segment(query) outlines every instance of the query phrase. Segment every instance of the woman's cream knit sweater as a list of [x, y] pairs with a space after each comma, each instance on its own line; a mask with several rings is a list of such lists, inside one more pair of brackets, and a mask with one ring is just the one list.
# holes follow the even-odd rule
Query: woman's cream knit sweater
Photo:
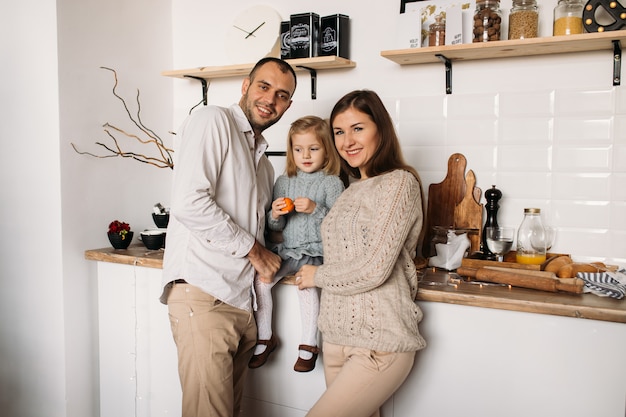
[[359, 347], [388, 352], [403, 352], [421, 350], [426, 344], [419, 332], [418, 325], [422, 318], [422, 312], [414, 302], [417, 291], [417, 275], [413, 260], [423, 222], [422, 206], [419, 182], [410, 172], [397, 170], [389, 173], [352, 183], [340, 196], [322, 223], [322, 232], [324, 264], [317, 269], [315, 276], [315, 284], [322, 289], [320, 312], [318, 323], [324, 341], [335, 344]]

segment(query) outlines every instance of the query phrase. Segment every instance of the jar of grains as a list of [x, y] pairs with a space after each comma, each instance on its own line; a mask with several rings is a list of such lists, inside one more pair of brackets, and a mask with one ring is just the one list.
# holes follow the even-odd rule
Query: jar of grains
[[480, 42], [497, 41], [501, 39], [501, 23], [502, 17], [500, 9], [500, 4], [499, 0], [476, 0], [476, 9], [474, 14], [473, 37], [473, 42]]
[[583, 25], [582, 18], [584, 3], [583, 5], [583, 0], [560, 0], [554, 10], [554, 23], [553, 36], [579, 34], [583, 33]]
[[512, 8], [511, 8], [509, 16], [509, 26], [508, 39], [518, 39], [533, 38], [538, 36], [538, 10], [536, 0], [513, 0]]

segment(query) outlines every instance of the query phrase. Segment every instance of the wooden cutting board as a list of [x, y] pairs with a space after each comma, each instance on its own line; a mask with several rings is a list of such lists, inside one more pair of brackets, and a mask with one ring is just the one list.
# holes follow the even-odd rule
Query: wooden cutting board
[[474, 172], [470, 169], [465, 177], [466, 185], [466, 192], [461, 202], [456, 205], [454, 212], [454, 225], [456, 229], [472, 229], [472, 232], [468, 232], [468, 236], [471, 244], [470, 249], [470, 254], [480, 250], [480, 245], [482, 233], [482, 221], [483, 205], [479, 203], [482, 192], [479, 188], [475, 186], [476, 180]]
[[[422, 249], [422, 255], [426, 258], [435, 255], [434, 247], [431, 243], [434, 235], [433, 227], [438, 226], [446, 228], [461, 228], [482, 229], [482, 205], [478, 203], [481, 195], [481, 190], [475, 187], [476, 180], [473, 170], [469, 172], [466, 180], [465, 171], [468, 162], [463, 154], [455, 153], [449, 157], [447, 174], [443, 181], [429, 186], [427, 211], [426, 215], [424, 239]], [[471, 251], [479, 250], [480, 242], [480, 233], [473, 240], [470, 234]]]

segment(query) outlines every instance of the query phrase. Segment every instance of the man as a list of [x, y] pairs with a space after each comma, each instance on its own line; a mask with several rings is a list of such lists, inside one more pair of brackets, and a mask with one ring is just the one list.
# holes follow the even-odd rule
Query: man
[[296, 86], [296, 78], [293, 68], [285, 62], [275, 58], [264, 58], [258, 62], [242, 84], [242, 96], [239, 102], [228, 108], [206, 106], [190, 115], [179, 130], [175, 147], [176, 158], [166, 249], [164, 257], [162, 302], [168, 305], [173, 337], [177, 346], [179, 374], [182, 388], [182, 417], [230, 417], [238, 415], [248, 363], [256, 342], [257, 329], [253, 314], [252, 288], [255, 274], [270, 280], [280, 267], [280, 257], [264, 247], [265, 215], [271, 204], [274, 170], [264, 153], [268, 145], [262, 135], [263, 131], [277, 122], [290, 106]]

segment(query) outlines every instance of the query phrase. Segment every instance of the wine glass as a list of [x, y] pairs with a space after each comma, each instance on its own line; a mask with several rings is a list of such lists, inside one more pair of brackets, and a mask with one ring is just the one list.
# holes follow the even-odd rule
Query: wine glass
[[548, 252], [552, 247], [555, 241], [556, 235], [556, 228], [552, 226], [546, 226], [544, 227], [545, 237], [545, 242], [546, 252]]
[[488, 248], [494, 255], [495, 253], [498, 262], [503, 262], [504, 256], [506, 254], [511, 250], [513, 243], [515, 232], [515, 228], [511, 227], [487, 227], [485, 231], [486, 235], [486, 240]]

